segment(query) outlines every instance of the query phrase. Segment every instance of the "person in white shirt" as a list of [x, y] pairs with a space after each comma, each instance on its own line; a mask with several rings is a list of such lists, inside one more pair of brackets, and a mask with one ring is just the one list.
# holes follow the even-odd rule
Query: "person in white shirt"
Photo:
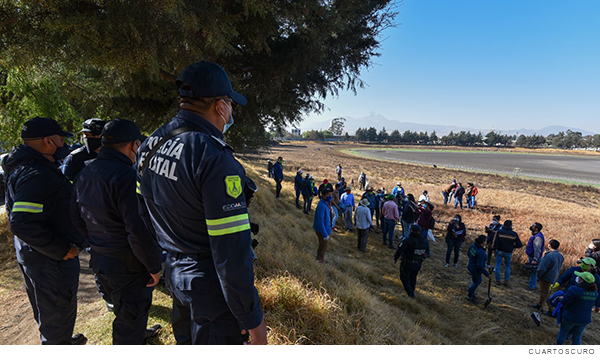
[[369, 231], [371, 228], [375, 228], [373, 223], [370, 209], [368, 207], [370, 202], [364, 197], [359, 203], [354, 215], [354, 221], [356, 226], [358, 230], [357, 237], [358, 242], [356, 247], [362, 252], [366, 252], [366, 246], [367, 244]]

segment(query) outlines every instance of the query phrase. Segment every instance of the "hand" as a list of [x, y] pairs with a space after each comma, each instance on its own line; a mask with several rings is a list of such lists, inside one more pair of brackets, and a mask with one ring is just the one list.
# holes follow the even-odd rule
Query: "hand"
[[532, 260], [531, 263], [532, 265], [536, 265], [537, 264], [537, 260]]
[[558, 289], [557, 288], [561, 285], [557, 282], [556, 282], [552, 285], [551, 285], [549, 289], [552, 290]]
[[487, 277], [487, 278], [492, 279], [492, 274], [489, 274]]
[[79, 249], [75, 246], [71, 244], [71, 247], [69, 251], [63, 258], [63, 260], [67, 260], [72, 259], [78, 255], [79, 251]]
[[151, 278], [150, 279], [146, 285], [146, 287], [153, 287], [157, 285], [160, 279], [160, 273], [155, 273], [157, 274], [150, 274]]
[[[260, 325], [255, 328], [249, 330], [250, 335], [252, 339], [252, 341], [248, 342], [244, 342], [244, 345], [267, 345], [267, 341], [266, 326], [264, 319], [263, 319]], [[244, 335], [248, 332], [244, 329], [240, 334]]]
[[326, 237], [324, 237], [323, 240], [325, 241], [329, 241], [330, 239], [330, 237], [328, 236]]

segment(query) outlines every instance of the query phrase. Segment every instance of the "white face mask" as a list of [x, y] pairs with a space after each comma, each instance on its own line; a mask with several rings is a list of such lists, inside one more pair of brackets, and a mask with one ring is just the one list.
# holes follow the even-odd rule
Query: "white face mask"
[[224, 117], [221, 115], [220, 115], [223, 120], [225, 124], [222, 132], [223, 134], [234, 124], [234, 120], [232, 115], [233, 109], [232, 105], [227, 103], [227, 101], [223, 100], [221, 101], [225, 102], [230, 107], [231, 111], [229, 121], [226, 121]]

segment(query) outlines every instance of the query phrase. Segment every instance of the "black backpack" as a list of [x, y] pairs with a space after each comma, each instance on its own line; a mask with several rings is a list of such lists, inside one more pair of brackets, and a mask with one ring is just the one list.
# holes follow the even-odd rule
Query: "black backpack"
[[428, 227], [430, 229], [434, 229], [436, 222], [435, 218], [432, 215], [430, 219], [429, 218]]

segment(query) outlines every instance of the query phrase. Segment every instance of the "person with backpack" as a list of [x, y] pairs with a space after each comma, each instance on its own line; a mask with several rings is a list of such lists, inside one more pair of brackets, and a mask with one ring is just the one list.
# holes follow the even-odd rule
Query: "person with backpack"
[[461, 246], [466, 236], [466, 228], [464, 224], [460, 215], [456, 214], [454, 218], [450, 222], [447, 227], [446, 241], [447, 247], [446, 258], [446, 262], [445, 267], [449, 267], [450, 257], [453, 250], [454, 252], [454, 264], [455, 268], [458, 268], [458, 260]]
[[433, 228], [434, 222], [435, 220], [432, 221], [433, 215], [433, 205], [428, 202], [421, 202], [420, 206], [417, 211], [418, 217], [416, 223], [422, 230], [422, 235], [426, 240], [428, 235], [428, 231]]
[[423, 261], [430, 256], [430, 251], [428, 241], [421, 236], [422, 229], [417, 225], [412, 225], [409, 237], [403, 240], [397, 249], [394, 255], [394, 264], [396, 264], [398, 259], [401, 259], [400, 270], [400, 278], [407, 295], [412, 298], [415, 298], [415, 293], [418, 274], [422, 266]]
[[477, 302], [476, 290], [482, 281], [482, 274], [490, 279], [492, 278], [492, 274], [489, 273], [486, 268], [486, 253], [484, 249], [484, 245], [487, 239], [486, 235], [479, 235], [468, 251], [469, 261], [467, 268], [472, 277], [472, 281], [468, 289], [467, 300], [476, 304]]

